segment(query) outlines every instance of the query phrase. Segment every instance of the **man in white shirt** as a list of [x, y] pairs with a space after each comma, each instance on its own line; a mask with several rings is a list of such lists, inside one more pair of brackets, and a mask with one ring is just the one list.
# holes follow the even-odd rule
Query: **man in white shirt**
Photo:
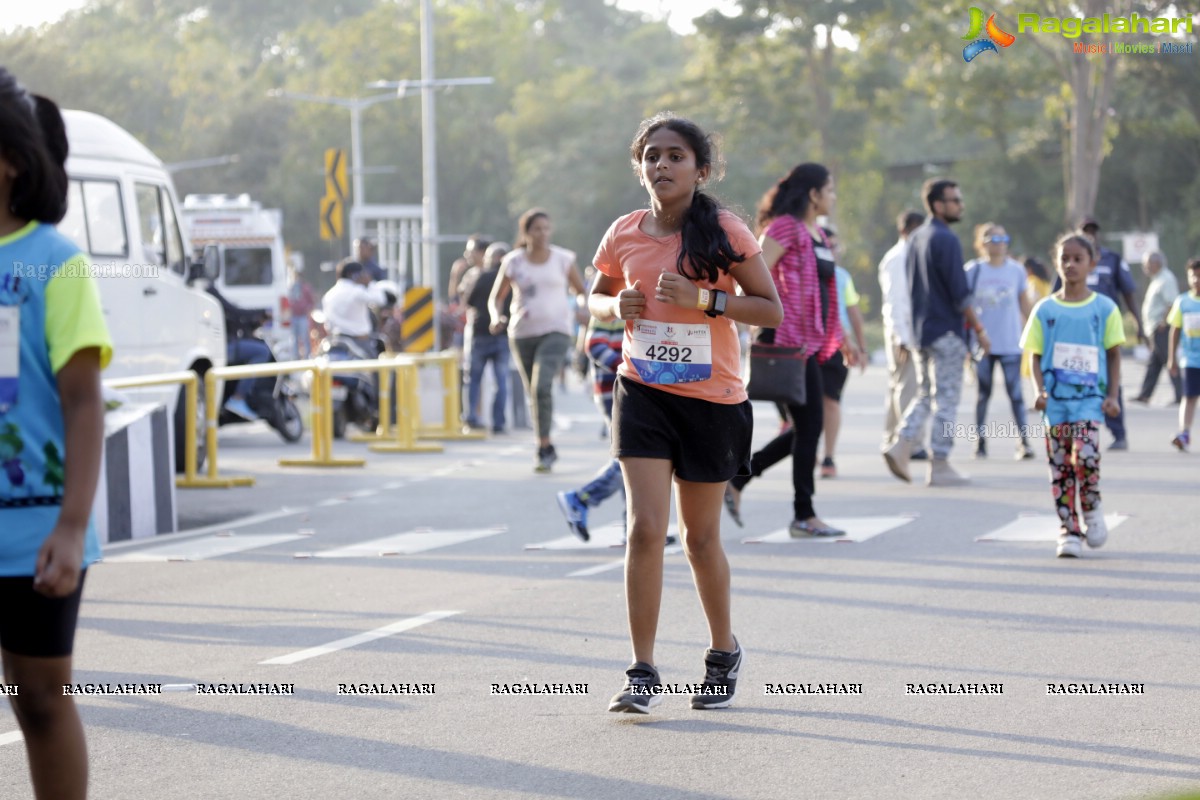
[[361, 263], [347, 260], [340, 264], [338, 270], [339, 280], [322, 298], [322, 307], [329, 333], [343, 335], [361, 339], [370, 335], [373, 329], [370, 307], [386, 305], [387, 298], [383, 287], [372, 281], [370, 275]]
[[[879, 280], [882, 292], [882, 314], [885, 330], [885, 348], [889, 372], [889, 391], [885, 399], [886, 413], [884, 444], [885, 449], [895, 440], [898, 427], [908, 406], [916, 396], [918, 386], [915, 368], [910, 352], [916, 348], [912, 321], [911, 300], [906, 269], [907, 255], [907, 240], [910, 234], [924, 222], [924, 216], [912, 209], [901, 212], [896, 221], [899, 239], [886, 253], [879, 264]], [[917, 461], [928, 457], [924, 448], [919, 448], [911, 457]], [[919, 441], [926, 441], [923, 431]]]
[[[1134, 402], [1148, 404], [1169, 354], [1167, 315], [1175, 299], [1180, 294], [1176, 277], [1167, 267], [1165, 255], [1157, 251], [1146, 254], [1143, 264], [1143, 271], [1150, 279], [1145, 293], [1141, 311], [1142, 324], [1152, 348], [1141, 390]], [[1174, 390], [1175, 405], [1181, 401], [1181, 380], [1176, 374], [1170, 377]]]

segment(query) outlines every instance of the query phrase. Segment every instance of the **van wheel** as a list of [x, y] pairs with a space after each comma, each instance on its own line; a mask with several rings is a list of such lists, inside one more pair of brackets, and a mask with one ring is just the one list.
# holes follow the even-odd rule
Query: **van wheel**
[[186, 419], [186, 387], [181, 387], [177, 401], [174, 417], [175, 459], [175, 470], [179, 475], [186, 472], [185, 434], [188, 425], [194, 426], [196, 431], [197, 451], [197, 461], [196, 468], [198, 475], [203, 467], [206, 459], [206, 438], [204, 434], [206, 422], [206, 415], [205, 396], [203, 391], [199, 391], [197, 395], [197, 415], [195, 419], [190, 421]]

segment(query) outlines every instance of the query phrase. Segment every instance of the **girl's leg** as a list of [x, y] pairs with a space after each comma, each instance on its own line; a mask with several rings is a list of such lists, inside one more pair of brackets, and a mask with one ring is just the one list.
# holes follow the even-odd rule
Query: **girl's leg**
[[86, 797], [88, 774], [86, 742], [83, 728], [72, 696], [63, 695], [63, 686], [71, 683], [72, 656], [47, 658], [18, 655], [0, 650], [6, 684], [19, 686], [19, 695], [9, 698], [25, 740], [35, 797], [39, 800], [81, 800]]
[[1194, 419], [1197, 402], [1200, 397], [1196, 396], [1189, 396], [1184, 398], [1180, 405], [1179, 418], [1180, 430], [1190, 432]]
[[836, 453], [836, 443], [840, 431], [841, 417], [839, 401], [824, 396], [823, 401], [824, 433], [824, 455], [826, 459], [832, 460]]
[[1083, 513], [1091, 512], [1099, 506], [1101, 499], [1099, 486], [1100, 470], [1100, 445], [1099, 424], [1090, 422], [1071, 423], [1074, 435], [1075, 459], [1075, 478], [1080, 498], [1080, 508]]
[[[624, 475], [628, 505], [628, 524], [625, 572], [627, 610], [634, 661], [654, 665], [654, 650], [662, 593], [663, 571], [663, 553], [669, 521], [673, 467], [669, 460], [646, 458], [622, 458], [621, 463]], [[720, 485], [717, 485], [718, 505], [715, 513], [719, 513]]]
[[737, 646], [732, 635], [730, 617], [730, 570], [720, 537], [720, 517], [724, 484], [691, 482], [676, 479], [675, 484], [680, 526], [683, 545], [709, 628], [711, 649], [733, 653]]
[[817, 517], [812, 503], [815, 492], [814, 474], [818, 443], [823, 427], [823, 404], [815, 400], [824, 396], [821, 370], [814, 359], [809, 358], [806, 369], [806, 392], [809, 399], [805, 406], [788, 408], [794, 420], [794, 436], [792, 453], [793, 463], [794, 519], [825, 526]]
[[1051, 492], [1060, 521], [1063, 533], [1077, 535], [1081, 531], [1075, 508], [1075, 474], [1073, 444], [1070, 424], [1049, 426], [1046, 439], [1050, 470]]
[[1020, 437], [1023, 441], [1027, 439], [1026, 431], [1027, 425], [1027, 411], [1023, 394], [1020, 376], [1020, 355], [1000, 357], [1000, 361], [1005, 381], [1006, 388], [1015, 422], [1018, 427]]
[[[985, 425], [987, 408], [991, 397], [995, 361], [996, 357], [988, 355], [975, 362], [975, 368], [977, 381], [976, 426], [976, 431], [982, 431]], [[983, 441], [982, 433], [979, 441]]]
[[[539, 338], [535, 337], [510, 339], [510, 351], [515, 361], [515, 365], [520, 376], [522, 385], [525, 391], [525, 396], [533, 397], [532, 381], [534, 368], [534, 362]], [[536, 410], [533, 403], [528, 403], [533, 412], [536, 417]], [[515, 413], [513, 418], [517, 419]]]

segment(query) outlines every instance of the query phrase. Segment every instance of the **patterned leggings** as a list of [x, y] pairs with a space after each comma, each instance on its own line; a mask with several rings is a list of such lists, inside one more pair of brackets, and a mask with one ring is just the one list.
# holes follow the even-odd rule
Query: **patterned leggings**
[[1062, 526], [1063, 532], [1078, 535], [1082, 532], [1075, 504], [1078, 493], [1082, 512], [1089, 512], [1096, 508], [1101, 500], [1099, 488], [1100, 464], [1099, 425], [1094, 420], [1049, 426], [1046, 439], [1051, 481], [1051, 491]]

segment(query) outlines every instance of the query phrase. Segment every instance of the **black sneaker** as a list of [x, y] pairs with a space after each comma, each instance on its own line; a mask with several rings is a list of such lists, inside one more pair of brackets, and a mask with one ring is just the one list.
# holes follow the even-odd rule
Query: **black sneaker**
[[651, 708], [661, 703], [661, 682], [658, 672], [653, 666], [643, 662], [636, 662], [626, 670], [626, 681], [623, 689], [612, 698], [608, 710], [612, 712], [648, 714]]
[[738, 679], [743, 660], [743, 650], [738, 643], [735, 652], [729, 652], [707, 649], [705, 655], [705, 666], [706, 672], [702, 689], [692, 696], [691, 707], [698, 710], [717, 709], [730, 706], [734, 698]]
[[549, 473], [553, 464], [557, 459], [557, 455], [553, 445], [549, 445], [538, 449], [537, 458], [537, 463], [535, 467], [535, 472], [542, 473]]

